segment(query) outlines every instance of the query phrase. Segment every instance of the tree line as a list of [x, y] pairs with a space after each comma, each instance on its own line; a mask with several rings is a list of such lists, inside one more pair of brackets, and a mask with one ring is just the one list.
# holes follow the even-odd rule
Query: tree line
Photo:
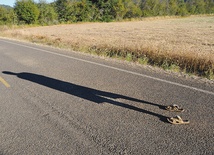
[[17, 0], [13, 8], [8, 8], [0, 5], [0, 24], [35, 24], [48, 25], [61, 23], [84, 22], [102, 21], [101, 22], [117, 21], [125, 19], [138, 18], [144, 17], [159, 16], [183, 16], [197, 14], [214, 14], [214, 0], [56, 0], [51, 3], [47, 3], [46, 0], [41, 0], [37, 3], [33, 0]]

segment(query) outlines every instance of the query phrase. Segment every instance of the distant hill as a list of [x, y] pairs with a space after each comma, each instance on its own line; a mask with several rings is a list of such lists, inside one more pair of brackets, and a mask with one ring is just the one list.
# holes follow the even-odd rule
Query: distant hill
[[7, 9], [12, 9], [12, 7], [8, 5], [6, 5], [0, 4], [0, 7], [3, 7]]

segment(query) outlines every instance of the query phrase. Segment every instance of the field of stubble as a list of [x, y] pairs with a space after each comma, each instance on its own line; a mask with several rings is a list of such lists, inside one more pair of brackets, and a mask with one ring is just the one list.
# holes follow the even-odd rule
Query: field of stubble
[[39, 27], [12, 29], [3, 32], [2, 34], [22, 39], [27, 39], [33, 42], [45, 43], [45, 44], [85, 51], [113, 57], [123, 57], [127, 60], [132, 61], [138, 61], [139, 63], [159, 66], [165, 69], [169, 69], [177, 71], [182, 71], [199, 75], [205, 76], [212, 79], [214, 72], [214, 16], [206, 16], [200, 17], [193, 16], [195, 17], [179, 18], [152, 18], [144, 19], [141, 21], [119, 22], [105, 23], [81, 23], [65, 25], [60, 25]]

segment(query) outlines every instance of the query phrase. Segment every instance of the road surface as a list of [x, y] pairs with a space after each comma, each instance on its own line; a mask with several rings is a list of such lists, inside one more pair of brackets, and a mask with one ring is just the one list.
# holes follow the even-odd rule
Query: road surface
[[[214, 154], [214, 127], [213, 123], [214, 105], [214, 84], [190, 78], [178, 77], [159, 71], [152, 70], [145, 67], [115, 61], [88, 55], [31, 44], [0, 38], [0, 103], [0, 155], [22, 154], [20, 155], [44, 154], [99, 155], [105, 155], [110, 154], [145, 155], [149, 154], [156, 155], [210, 155]], [[190, 121], [190, 125], [172, 125], [166, 121], [166, 117], [170, 117], [180, 115], [182, 118]], [[181, 106], [186, 110], [182, 113], [168, 112], [163, 107], [170, 104], [177, 104]]]

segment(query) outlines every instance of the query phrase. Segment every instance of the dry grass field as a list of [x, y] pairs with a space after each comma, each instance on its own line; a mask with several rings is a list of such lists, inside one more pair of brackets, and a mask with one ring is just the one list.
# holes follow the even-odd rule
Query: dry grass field
[[201, 17], [197, 16], [181, 18], [150, 18], [139, 21], [122, 22], [102, 23], [81, 23], [65, 25], [60, 25], [40, 27], [10, 29], [2, 32], [2, 35], [7, 36], [20, 38], [51, 45], [69, 48], [77, 50], [87, 51], [108, 56], [123, 57], [127, 60], [131, 60], [146, 64], [160, 66], [166, 69], [178, 70], [205, 76], [209, 78], [213, 78], [214, 70], [214, 16], [205, 16]]

